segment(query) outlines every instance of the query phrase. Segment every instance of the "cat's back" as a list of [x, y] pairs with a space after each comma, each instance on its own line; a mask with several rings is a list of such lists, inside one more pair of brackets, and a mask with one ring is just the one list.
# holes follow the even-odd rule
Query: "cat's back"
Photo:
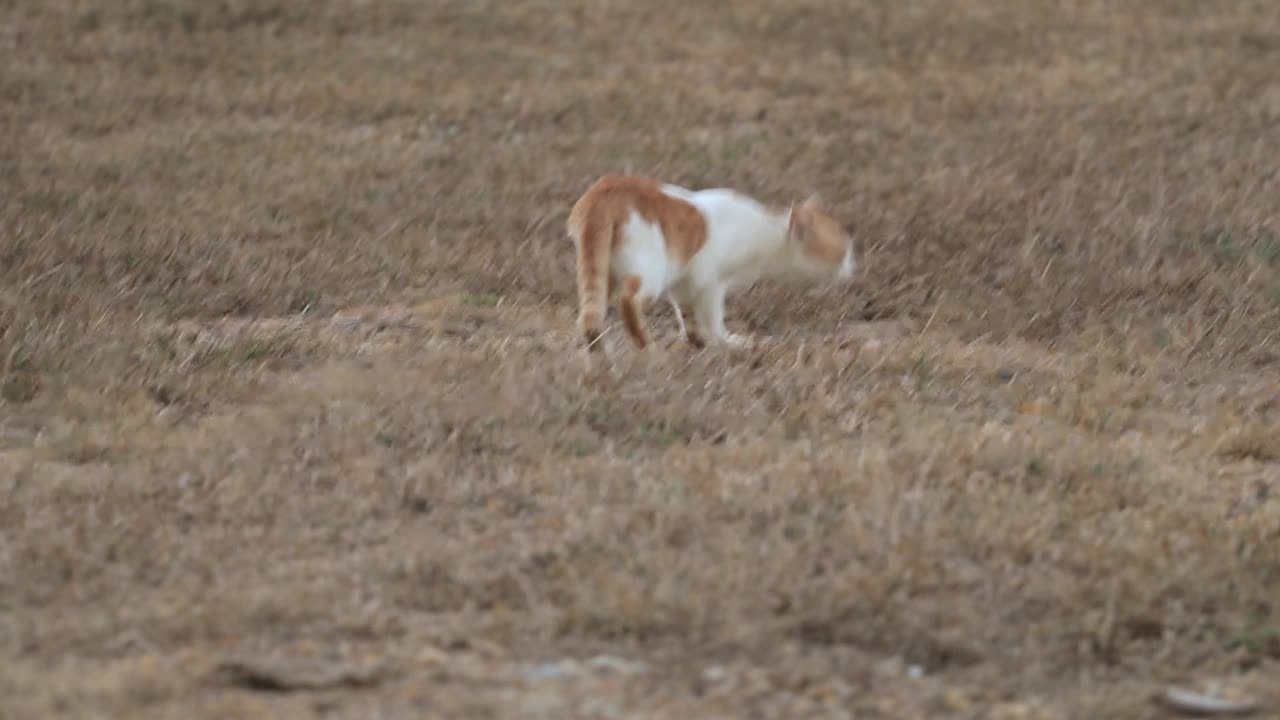
[[640, 208], [648, 210], [661, 206], [670, 206], [672, 199], [687, 202], [697, 193], [675, 185], [663, 183], [647, 177], [611, 174], [600, 177], [579, 197], [571, 210], [571, 224], [576, 224], [577, 220], [603, 206], [624, 207], [629, 209]]
[[737, 232], [741, 227], [755, 226], [766, 213], [766, 208], [751, 197], [731, 188], [721, 187], [694, 190], [686, 187], [645, 177], [612, 174], [600, 177], [577, 201], [571, 211], [568, 223], [570, 234], [578, 237], [583, 230], [588, 216], [608, 215], [617, 221], [636, 211], [646, 221], [659, 223], [666, 228], [678, 224], [698, 228], [696, 234], [703, 237], [707, 231]]
[[663, 190], [670, 195], [686, 201], [698, 209], [713, 229], [737, 230], [739, 226], [754, 226], [767, 216], [768, 211], [765, 206], [750, 196], [731, 188], [710, 188], [698, 190], [690, 190], [672, 185], [664, 185]]
[[704, 210], [726, 210], [734, 208], [750, 211], [764, 210], [753, 198], [731, 188], [709, 188], [695, 190], [671, 183], [662, 182], [646, 177], [619, 175], [605, 175], [598, 179], [580, 198], [577, 205], [584, 206], [595, 204], [606, 198], [613, 200], [624, 198], [631, 201], [652, 201], [657, 197], [664, 196], [687, 203]]
[[661, 185], [662, 192], [695, 205], [706, 205], [710, 206], [739, 204], [745, 201], [750, 203], [755, 201], [732, 188], [709, 188], [697, 190], [693, 190], [677, 185], [667, 183]]
[[666, 197], [661, 184], [649, 178], [615, 174], [607, 174], [600, 177], [589, 186], [572, 206], [567, 223], [569, 234], [577, 238], [584, 232], [589, 218], [594, 217], [598, 220], [606, 220], [606, 224], [617, 221], [639, 207], [651, 207]]

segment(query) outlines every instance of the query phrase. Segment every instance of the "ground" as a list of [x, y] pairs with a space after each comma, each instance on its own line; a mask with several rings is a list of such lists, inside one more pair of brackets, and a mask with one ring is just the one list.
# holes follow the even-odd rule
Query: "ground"
[[[558, 717], [1164, 718], [1153, 696], [1170, 684], [1280, 708], [1280, 74], [1280, 5], [1254, 0], [788, 2], [283, 0], [0, 1], [0, 717]], [[636, 172], [695, 187], [728, 185], [781, 205], [817, 192], [857, 239], [862, 270], [856, 285], [834, 290], [763, 284], [729, 301], [729, 328], [774, 339], [759, 349], [693, 351], [662, 306], [649, 318], [657, 344], [635, 353], [614, 315], [606, 339], [616, 377], [585, 374], [576, 347], [573, 252], [563, 226], [573, 199], [605, 172]]]

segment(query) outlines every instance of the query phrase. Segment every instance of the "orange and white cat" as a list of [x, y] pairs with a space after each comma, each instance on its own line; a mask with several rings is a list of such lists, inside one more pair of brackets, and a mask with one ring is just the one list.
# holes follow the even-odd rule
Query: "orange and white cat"
[[618, 295], [618, 310], [635, 345], [642, 350], [649, 343], [643, 315], [647, 304], [665, 294], [672, 304], [683, 333], [695, 348], [717, 341], [737, 348], [749, 344], [748, 338], [728, 331], [724, 320], [726, 292], [746, 288], [765, 277], [803, 281], [849, 281], [857, 268], [852, 239], [833, 218], [821, 209], [815, 197], [784, 210], [772, 209], [741, 193], [723, 188], [694, 191], [644, 178], [608, 175], [597, 180], [573, 205], [568, 221], [568, 232], [576, 245], [579, 306], [578, 326], [589, 348], [598, 347], [609, 297]]

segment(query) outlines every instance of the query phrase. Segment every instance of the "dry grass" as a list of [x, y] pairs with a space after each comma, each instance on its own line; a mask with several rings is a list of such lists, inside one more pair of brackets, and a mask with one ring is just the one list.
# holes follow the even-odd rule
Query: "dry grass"
[[[0, 717], [90, 716], [169, 717], [569, 717], [1160, 717], [1148, 695], [1165, 683], [1228, 685], [1279, 707], [1280, 481], [1280, 205], [1280, 8], [1261, 1], [907, 2], [528, 2], [0, 1], [0, 606]], [[631, 170], [691, 185], [731, 184], [779, 203], [818, 190], [858, 232], [866, 275], [858, 288], [823, 297], [765, 285], [731, 303], [730, 323], [781, 340], [759, 353], [689, 352], [661, 312], [653, 320], [663, 342], [642, 358], [609, 333], [622, 378], [587, 386], [574, 362], [572, 254], [562, 231], [569, 204], [597, 174]], [[217, 670], [219, 661], [242, 655], [376, 664], [373, 681], [282, 693]], [[646, 664], [642, 673], [589, 665], [598, 654]]]

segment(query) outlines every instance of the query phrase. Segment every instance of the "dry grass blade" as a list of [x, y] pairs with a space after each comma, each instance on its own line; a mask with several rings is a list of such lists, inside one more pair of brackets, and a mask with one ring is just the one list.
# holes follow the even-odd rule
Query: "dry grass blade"
[[277, 692], [369, 687], [376, 685], [384, 678], [385, 668], [378, 665], [368, 665], [364, 666], [310, 659], [279, 657], [246, 657], [225, 659], [217, 668], [217, 673], [227, 683], [253, 690]]
[[1233, 701], [1177, 688], [1167, 688], [1161, 695], [1163, 702], [1170, 708], [1187, 715], [1199, 717], [1212, 717], [1243, 716], [1251, 714], [1257, 710], [1257, 704], [1251, 701]]

